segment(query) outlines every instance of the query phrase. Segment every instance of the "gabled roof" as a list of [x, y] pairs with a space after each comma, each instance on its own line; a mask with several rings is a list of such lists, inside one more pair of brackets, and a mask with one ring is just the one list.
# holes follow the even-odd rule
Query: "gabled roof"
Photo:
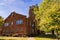
[[13, 14], [14, 14], [26, 17], [27, 16], [14, 12], [10, 13]]
[[12, 12], [5, 20], [11, 16], [12, 14], [15, 15], [15, 14], [18, 15], [25, 17], [27, 16], [20, 14], [19, 14], [15, 12]]

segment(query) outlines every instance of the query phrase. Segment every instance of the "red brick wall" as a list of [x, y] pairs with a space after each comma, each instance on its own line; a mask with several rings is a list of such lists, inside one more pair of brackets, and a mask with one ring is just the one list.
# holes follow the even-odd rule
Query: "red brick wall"
[[[14, 12], [12, 14], [11, 12], [11, 16], [10, 14], [5, 20], [5, 24], [7, 21], [9, 24], [9, 26], [5, 27], [4, 25], [3, 27], [3, 31], [6, 30], [4, 31], [10, 30], [14, 31], [11, 33], [16, 34], [16, 33], [19, 34], [27, 34], [27, 20], [26, 16], [18, 14]], [[23, 24], [21, 24], [17, 25], [16, 22], [18, 20], [19, 20], [22, 19], [23, 20]], [[20, 27], [24, 28], [23, 29], [23, 31], [20, 31]], [[17, 28], [19, 29], [17, 33], [16, 31], [16, 27]], [[11, 25], [11, 22], [13, 22], [13, 25]], [[8, 32], [7, 34], [9, 34]], [[6, 33], [6, 32], [5, 31], [5, 33]]]
[[34, 8], [36, 7], [31, 6], [29, 10], [29, 26], [30, 24], [31, 33], [35, 33], [34, 29], [35, 31], [35, 28], [32, 28], [32, 24], [35, 24], [36, 21], [35, 20]]
[[0, 36], [2, 32], [2, 27], [0, 27]]

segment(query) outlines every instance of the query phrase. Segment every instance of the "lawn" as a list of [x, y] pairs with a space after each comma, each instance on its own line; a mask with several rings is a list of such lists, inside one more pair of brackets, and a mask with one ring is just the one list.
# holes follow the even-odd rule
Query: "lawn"
[[57, 39], [46, 38], [34, 38], [37, 40], [55, 40]]
[[0, 36], [0, 40], [57, 40], [55, 39], [45, 38], [33, 37], [6, 37]]

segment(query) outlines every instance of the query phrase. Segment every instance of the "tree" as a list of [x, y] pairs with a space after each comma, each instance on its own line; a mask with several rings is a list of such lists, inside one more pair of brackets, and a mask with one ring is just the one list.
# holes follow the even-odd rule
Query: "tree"
[[52, 31], [52, 34], [54, 34], [53, 30], [54, 31], [58, 29], [60, 29], [60, 0], [43, 0], [43, 1], [39, 7], [38, 11], [36, 7], [34, 10], [35, 16], [35, 18], [37, 22], [37, 26], [36, 27], [41, 30], [46, 31], [44, 32]]
[[1, 28], [4, 22], [2, 17], [0, 15], [0, 26]]

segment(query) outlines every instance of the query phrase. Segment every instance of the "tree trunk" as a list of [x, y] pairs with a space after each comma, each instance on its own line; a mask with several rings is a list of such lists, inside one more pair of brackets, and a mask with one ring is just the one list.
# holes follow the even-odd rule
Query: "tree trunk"
[[56, 35], [54, 33], [54, 30], [52, 30], [52, 35]]

